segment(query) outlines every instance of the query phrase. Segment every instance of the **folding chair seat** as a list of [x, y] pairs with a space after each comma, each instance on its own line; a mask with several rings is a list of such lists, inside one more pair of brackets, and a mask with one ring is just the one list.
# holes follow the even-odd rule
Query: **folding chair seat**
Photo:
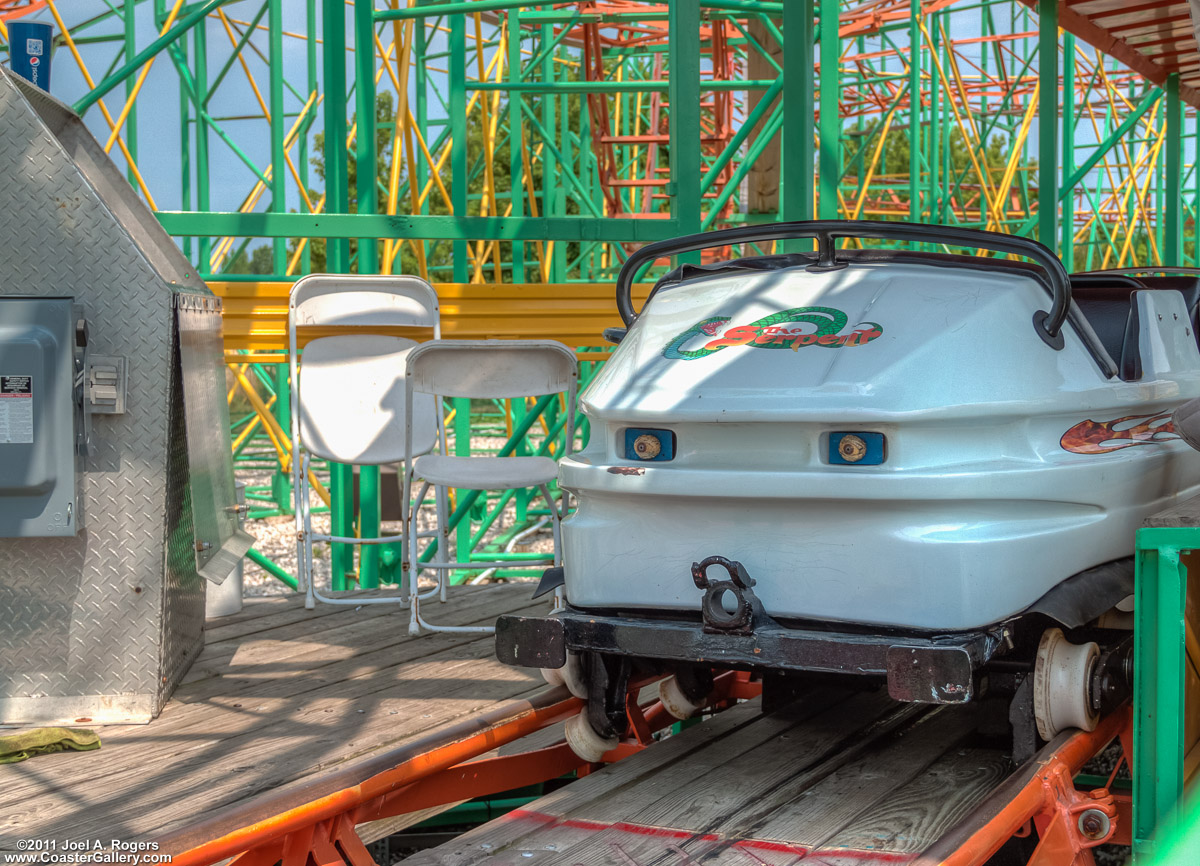
[[[489, 340], [485, 341], [433, 341], [418, 346], [407, 353], [405, 381], [406, 407], [412, 407], [421, 394], [480, 399], [519, 398], [565, 393], [567, 410], [563, 455], [570, 453], [574, 436], [574, 412], [578, 367], [573, 351], [561, 343], [550, 341]], [[437, 556], [433, 562], [419, 563], [415, 508], [409, 518], [410, 631], [492, 632], [494, 627], [433, 625], [420, 616], [418, 574], [427, 568], [436, 571], [443, 600], [449, 571], [461, 568], [482, 569], [508, 567], [510, 562], [454, 562], [449, 560], [448, 489], [501, 490], [537, 487], [549, 506], [555, 553], [542, 564], [560, 564], [560, 523], [567, 510], [565, 496], [556, 504], [548, 487], [557, 475], [557, 462], [545, 456], [522, 457], [492, 456], [464, 457], [432, 453], [416, 458], [405, 476], [402, 499], [409, 500], [412, 483], [422, 482], [415, 501], [421, 502], [430, 486], [434, 488], [437, 511]], [[417, 441], [411, 423], [405, 434], [410, 447]], [[443, 430], [442, 447], [447, 450]]]
[[476, 490], [504, 490], [539, 486], [554, 480], [557, 475], [557, 463], [552, 459], [544, 457], [462, 457], [428, 454], [416, 458], [413, 468], [415, 475], [433, 485]]

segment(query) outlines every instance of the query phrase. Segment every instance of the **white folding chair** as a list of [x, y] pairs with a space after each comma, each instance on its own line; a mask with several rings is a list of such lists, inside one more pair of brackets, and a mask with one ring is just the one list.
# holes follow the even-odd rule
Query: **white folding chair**
[[[438, 341], [426, 343], [408, 352], [405, 379], [405, 407], [413, 407], [421, 395], [486, 399], [540, 396], [567, 392], [564, 455], [570, 453], [574, 435], [574, 406], [579, 368], [573, 350], [556, 341], [488, 340], [484, 341]], [[419, 563], [416, 507], [411, 511], [406, 549], [411, 603], [410, 634], [418, 634], [422, 628], [430, 631], [488, 633], [495, 627], [437, 626], [420, 617], [417, 577], [424, 568], [438, 572], [437, 589], [445, 601], [449, 571], [460, 568], [485, 569], [511, 566], [510, 562], [450, 562], [447, 504], [449, 488], [476, 490], [501, 490], [538, 487], [549, 505], [554, 543], [554, 558], [522, 564], [558, 565], [561, 561], [560, 522], [566, 511], [566, 496], [556, 505], [547, 485], [557, 476], [557, 463], [549, 457], [448, 456], [444, 429], [441, 454], [431, 453], [415, 458], [404, 477], [402, 500], [410, 501], [412, 484], [419, 479], [422, 483], [415, 501], [420, 504], [429, 488], [434, 486], [437, 515], [437, 548], [435, 561]], [[416, 426], [407, 425], [405, 441], [414, 447], [418, 441]]]
[[[437, 397], [429, 393], [406, 403], [404, 380], [406, 356], [418, 343], [405, 337], [377, 333], [380, 329], [432, 328], [435, 340], [440, 338], [440, 319], [437, 295], [427, 281], [408, 276], [337, 275], [309, 275], [296, 282], [290, 294], [288, 317], [292, 422], [291, 457], [297, 537], [298, 580], [311, 610], [316, 600], [332, 604], [408, 603], [406, 576], [402, 573], [399, 595], [340, 597], [323, 595], [315, 585], [312, 572], [314, 543], [374, 544], [405, 543], [404, 534], [369, 538], [345, 537], [313, 532], [310, 506], [310, 461], [313, 456], [342, 464], [365, 466], [400, 463], [407, 468], [414, 456], [429, 452], [436, 444], [442, 420]], [[318, 337], [306, 343], [302, 359], [298, 357], [297, 329], [302, 327], [355, 328], [354, 334]], [[402, 526], [407, 525], [408, 500], [401, 498]]]

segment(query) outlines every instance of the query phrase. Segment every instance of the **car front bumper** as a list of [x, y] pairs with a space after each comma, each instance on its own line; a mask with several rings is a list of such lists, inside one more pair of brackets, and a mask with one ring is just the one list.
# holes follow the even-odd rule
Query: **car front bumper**
[[1007, 627], [939, 636], [888, 636], [785, 627], [773, 622], [756, 625], [750, 633], [716, 633], [696, 621], [593, 614], [569, 607], [553, 617], [501, 616], [496, 628], [497, 657], [507, 665], [556, 669], [565, 665], [568, 650], [718, 667], [886, 677], [890, 696], [901, 701], [939, 704], [966, 703], [976, 694], [977, 671], [1007, 645]]

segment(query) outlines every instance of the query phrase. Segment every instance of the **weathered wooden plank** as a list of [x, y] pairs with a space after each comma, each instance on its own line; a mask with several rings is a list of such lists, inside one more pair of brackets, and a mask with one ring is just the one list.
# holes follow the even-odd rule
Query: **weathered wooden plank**
[[[303, 597], [299, 595], [287, 596], [287, 606], [263, 607], [264, 614], [238, 619], [242, 614], [207, 621], [205, 631], [206, 651], [219, 650], [238, 643], [246, 638], [290, 626], [296, 626], [301, 634], [327, 627], [330, 620], [361, 619], [375, 616], [392, 614], [401, 609], [398, 604], [351, 605], [330, 605], [318, 603], [314, 610], [306, 610], [303, 606]], [[533, 586], [526, 584], [494, 584], [476, 587], [468, 586], [451, 588], [451, 603], [461, 603], [467, 599], [505, 593], [520, 595], [523, 589], [527, 598], [533, 594]], [[366, 591], [354, 595], [368, 595]]]
[[[746, 864], [744, 851], [733, 846], [746, 842], [793, 858], [800, 855], [799, 849], [781, 851], [726, 832], [725, 827], [790, 777], [810, 773], [839, 760], [849, 742], [872, 742], [924, 708], [894, 704], [885, 693], [866, 693], [805, 714], [767, 716], [695, 753], [683, 767], [694, 772], [687, 779], [682, 772], [664, 783], [662, 771], [633, 790], [593, 803], [594, 808], [571, 811], [570, 821], [591, 823], [599, 831], [568, 848], [556, 844], [558, 851], [548, 862], [565, 866], [629, 866], [630, 861], [645, 865], [665, 859]], [[524, 852], [509, 851], [489, 861], [489, 866], [516, 866], [525, 859]], [[547, 841], [558, 837], [557, 827], [539, 834]], [[817, 703], [817, 699], [795, 703], [793, 711]]]
[[[505, 850], [523, 851], [546, 850], [543, 843], [535, 841], [542, 830], [553, 828], [556, 846], [566, 846], [595, 832], [592, 828], [578, 823], [567, 823], [568, 817], [599, 800], [620, 798], [641, 781], [657, 778], [728, 735], [752, 725], [761, 718], [760, 703], [756, 700], [740, 704], [659, 743], [619, 764], [606, 767], [571, 785], [561, 788], [538, 800], [527, 809], [517, 810], [465, 834], [448, 845], [415, 854], [406, 860], [406, 866], [466, 866], [486, 860]], [[527, 837], [533, 840], [527, 848], [523, 842]]]
[[[73, 814], [49, 816], [35, 801], [8, 810], [6, 832], [32, 837], [67, 833], [80, 837], [113, 832], [116, 838], [144, 838], [210, 811], [301, 779], [311, 778], [374, 751], [395, 747], [401, 742], [543, 687], [523, 672], [490, 660], [490, 641], [480, 641], [468, 658], [434, 657], [425, 667], [426, 679], [409, 681], [400, 696], [379, 694], [397, 683], [380, 683], [372, 692], [348, 701], [345, 695], [305, 701], [302, 706], [283, 713], [268, 705], [262, 714], [277, 721], [231, 736], [196, 734], [178, 746], [172, 760], [145, 766], [142, 772], [71, 790]], [[491, 676], [481, 676], [482, 668], [490, 668]]]
[[914, 780], [897, 790], [874, 810], [831, 838], [822, 849], [832, 851], [841, 848], [915, 854], [924, 851], [961, 820], [1012, 771], [1011, 761], [999, 751], [982, 749], [957, 749], [945, 755]]
[[[663, 801], [696, 805], [702, 779], [721, 768], [741, 766], [743, 756], [760, 748], [774, 749], [780, 736], [802, 729], [812, 717], [841, 710], [844, 718], [870, 707], [876, 716], [885, 703], [873, 697], [826, 690], [768, 717], [759, 714], [757, 701], [739, 705], [614, 766], [610, 766], [513, 813], [469, 833], [449, 845], [408, 858], [412, 866], [469, 866], [476, 863], [523, 863], [529, 858], [545, 858], [550, 851], [562, 856], [564, 863], [587, 862], [589, 847], [596, 834], [613, 825], [665, 826], [653, 809]], [[672, 828], [673, 838], [688, 838], [688, 831]]]
[[722, 827], [723, 832], [741, 837], [786, 842], [812, 849], [821, 846], [853, 821], [871, 813], [891, 798], [893, 791], [909, 783], [948, 751], [956, 749], [971, 732], [975, 724], [975, 714], [964, 707], [951, 707], [927, 712], [877, 747], [860, 749], [855, 757], [815, 783], [803, 777], [781, 785], [760, 803], [756, 803]]
[[[494, 660], [492, 638], [473, 635], [409, 637], [400, 617], [376, 616], [321, 631], [322, 638], [338, 642], [297, 651], [288, 642], [256, 641], [252, 630], [242, 640], [264, 651], [244, 657], [232, 654], [221, 675], [182, 687], [161, 718], [148, 725], [103, 728], [104, 748], [96, 752], [51, 755], [7, 769], [0, 804], [5, 819], [0, 838], [65, 834], [73, 838], [101, 831], [140, 839], [261, 791], [311, 778], [338, 766], [543, 687], [535, 672], [505, 667]], [[449, 622], [482, 623], [504, 612], [541, 609], [545, 604], [529, 602], [527, 586], [508, 586], [470, 592], [448, 605], [442, 617]], [[292, 623], [284, 623], [272, 631], [287, 633]], [[262, 607], [289, 610], [287, 604]]]
[[1182, 501], [1145, 519], [1142, 525], [1148, 528], [1175, 528], [1200, 527], [1200, 495]]
[[[394, 606], [377, 605], [368, 610], [344, 609], [332, 615], [289, 623], [243, 635], [236, 640], [226, 640], [206, 646], [183, 682], [183, 687], [215, 675], [227, 675], [231, 665], [241, 668], [253, 666], [260, 659], [294, 662], [296, 657], [309, 655], [314, 647], [357, 649], [359, 640], [367, 636], [394, 638], [398, 642], [412, 640], [407, 633], [409, 612]], [[470, 612], [472, 620], [484, 617], [487, 610], [494, 610], [497, 616], [529, 602], [531, 592], [508, 586], [480, 587], [488, 591], [455, 594], [449, 601], [445, 613], [459, 617]]]
[[977, 803], [1008, 771], [1007, 762], [995, 751], [967, 749], [977, 722], [971, 708], [931, 708], [891, 704], [884, 696], [862, 694], [828, 704], [802, 718], [749, 716], [745, 705], [730, 711], [450, 842], [407, 859], [406, 866], [685, 866], [791, 866], [820, 850], [814, 862], [880, 864], [921, 851]]
[[[365, 641], [356, 653], [327, 665], [318, 651], [303, 663], [296, 663], [285, 677], [272, 670], [259, 677], [227, 677], [196, 684], [182, 691], [151, 726], [117, 726], [100, 729], [105, 748], [84, 754], [64, 753], [39, 758], [45, 774], [55, 772], [57, 764], [69, 769], [74, 784], [134, 772], [147, 761], [171, 760], [181, 745], [213, 737], [229, 738], [259, 729], [271, 722], [272, 715], [285, 717], [315, 701], [338, 695], [348, 698], [360, 698], [379, 688], [395, 688], [395, 678], [429, 659], [460, 654], [491, 663], [491, 639], [480, 640], [478, 635], [431, 635], [413, 639], [401, 630], [389, 630], [382, 642]], [[45, 788], [44, 773], [15, 779], [0, 795], [0, 808]], [[496, 609], [489, 605], [483, 618], [463, 607], [447, 614], [447, 621], [462, 624], [479, 624], [493, 618]]]
[[753, 727], [721, 740], [667, 774], [660, 774], [653, 785], [643, 786], [618, 798], [606, 798], [597, 808], [580, 811], [575, 816], [602, 822], [630, 821], [702, 834], [714, 831], [734, 814], [749, 807], [785, 781], [844, 752], [852, 744], [871, 740], [922, 708], [912, 705], [897, 705], [884, 692], [858, 694], [832, 705], [821, 706], [820, 698], [799, 701], [792, 707], [806, 711], [791, 716], [779, 713], [764, 717]]

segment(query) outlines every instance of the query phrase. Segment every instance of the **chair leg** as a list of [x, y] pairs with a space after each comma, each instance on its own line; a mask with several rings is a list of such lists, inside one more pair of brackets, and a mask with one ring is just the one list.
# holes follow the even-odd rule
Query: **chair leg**
[[311, 610], [315, 608], [314, 581], [312, 571], [311, 513], [309, 508], [308, 455], [304, 454], [300, 459], [300, 465], [293, 475], [299, 482], [293, 485], [294, 495], [294, 508], [297, 532], [297, 579], [300, 587], [305, 593], [305, 609]]
[[418, 505], [410, 510], [408, 525], [408, 535], [409, 543], [407, 560], [408, 564], [409, 600], [410, 615], [409, 634], [415, 636], [420, 634], [421, 630], [419, 616], [420, 593], [419, 588], [419, 552], [417, 540], [418, 527], [417, 522]]
[[[449, 552], [450, 539], [448, 505], [448, 489], [435, 484], [435, 496], [437, 515], [438, 537], [438, 546], [437, 557], [439, 562], [448, 564], [451, 560]], [[449, 571], [445, 569], [437, 569], [440, 602], [445, 603], [448, 599]]]
[[411, 503], [406, 500], [406, 490], [405, 479], [408, 467], [405, 463], [398, 464], [397, 481], [399, 492], [400, 522], [400, 578], [398, 582], [398, 588], [403, 600], [402, 604], [407, 606], [410, 602], [409, 591], [409, 579], [406, 565], [410, 557], [410, 547], [408, 522], [410, 517]]

